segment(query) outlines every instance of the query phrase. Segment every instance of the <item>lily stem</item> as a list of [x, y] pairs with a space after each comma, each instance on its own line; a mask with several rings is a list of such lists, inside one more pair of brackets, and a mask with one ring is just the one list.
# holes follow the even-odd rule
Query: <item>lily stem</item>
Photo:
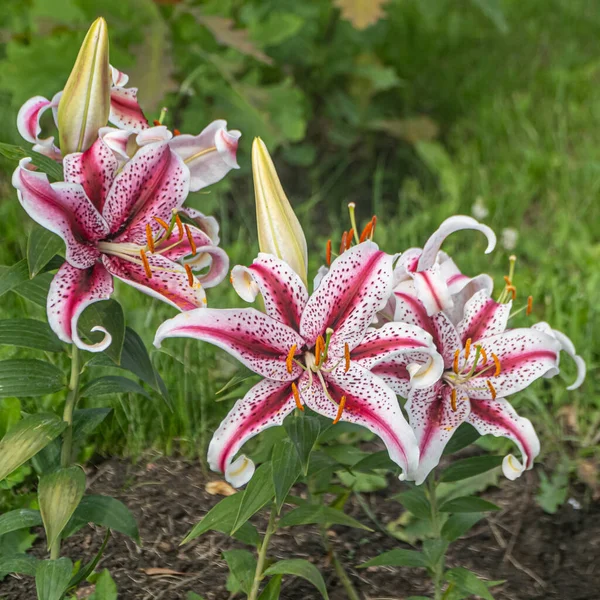
[[[71, 371], [69, 385], [63, 413], [63, 420], [68, 424], [63, 434], [63, 440], [61, 454], [61, 467], [65, 468], [70, 466], [72, 457], [73, 427], [73, 417], [74, 409], [78, 399], [79, 390], [80, 368], [81, 364], [79, 350], [75, 345], [72, 346], [71, 367]], [[53, 544], [50, 549], [50, 559], [55, 560], [60, 557], [60, 550], [61, 542], [59, 537]]]
[[[441, 528], [440, 517], [436, 493], [437, 484], [433, 475], [431, 475], [428, 481], [429, 494], [429, 498], [431, 509], [431, 519], [433, 532], [437, 540], [441, 540]], [[445, 559], [445, 551], [439, 558], [433, 570], [434, 596], [434, 600], [443, 600], [442, 589]]]
[[337, 576], [345, 591], [349, 600], [361, 600], [359, 595], [352, 583], [343, 565], [339, 559], [327, 535], [326, 529], [322, 528], [321, 531], [322, 540], [326, 551], [330, 557]]
[[253, 583], [250, 593], [248, 596], [248, 600], [256, 600], [258, 596], [260, 585], [263, 579], [263, 575], [268, 547], [271, 537], [277, 529], [277, 512], [275, 503], [273, 503], [269, 520], [265, 534], [260, 547]]

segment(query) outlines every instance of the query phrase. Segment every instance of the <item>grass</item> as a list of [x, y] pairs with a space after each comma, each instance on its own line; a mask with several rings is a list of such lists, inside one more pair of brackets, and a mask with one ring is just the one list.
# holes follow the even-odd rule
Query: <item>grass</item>
[[[588, 13], [586, 2], [505, 2], [509, 32], [466, 33], [457, 42], [448, 24], [446, 43], [432, 41], [432, 56], [415, 58], [423, 67], [421, 74], [409, 72], [407, 107], [430, 113], [444, 132], [442, 140], [401, 146], [386, 137], [376, 148], [358, 149], [341, 157], [324, 155], [312, 170], [282, 170], [282, 179], [302, 221], [309, 243], [313, 273], [322, 261], [327, 237], [337, 239], [347, 224], [346, 203], [356, 201], [363, 222], [375, 211], [378, 217], [377, 241], [390, 253], [421, 245], [444, 218], [456, 213], [470, 214], [476, 199], [490, 211], [485, 221], [499, 233], [507, 227], [519, 231], [515, 250], [499, 247], [491, 257], [483, 256], [484, 242], [479, 234], [466, 232], [454, 235], [445, 246], [466, 273], [489, 272], [500, 286], [508, 265], [508, 254], [517, 253], [517, 282], [520, 303], [530, 294], [535, 298], [534, 314], [529, 320], [522, 314], [513, 320], [516, 326], [544, 319], [569, 335], [588, 364], [589, 374], [584, 386], [574, 393], [565, 390], [575, 371], [564, 356], [565, 374], [551, 381], [542, 381], [513, 399], [519, 411], [534, 420], [545, 442], [545, 450], [565, 452], [574, 443], [579, 452], [590, 453], [599, 426], [600, 402], [598, 377], [600, 320], [597, 298], [600, 288], [600, 143], [600, 61], [595, 52], [600, 17]], [[115, 409], [112, 421], [102, 428], [96, 441], [101, 451], [137, 455], [149, 449], [203, 455], [212, 431], [236, 395], [225, 393], [223, 402], [214, 402], [218, 391], [237, 369], [224, 353], [190, 340], [165, 344], [165, 351], [152, 351], [152, 356], [175, 402], [172, 411], [163, 401], [130, 395], [97, 398], [89, 405], [111, 405]], [[247, 156], [239, 156], [243, 172], [216, 187], [212, 194], [197, 194], [191, 203], [221, 217], [223, 244], [234, 263], [248, 264], [257, 249]], [[116, 295], [126, 309], [127, 323], [139, 332], [149, 348], [157, 326], [174, 311], [120, 284]], [[6, 180], [1, 188], [0, 219], [3, 243], [0, 247], [0, 263], [11, 264], [25, 253], [24, 217]], [[41, 309], [9, 293], [1, 299], [0, 316], [32, 315], [43, 318]], [[211, 306], [241, 306], [227, 282], [208, 292]], [[556, 417], [565, 406], [576, 414], [576, 432], [567, 441]], [[424, 25], [415, 34], [422, 48], [441, 33]], [[45, 398], [44, 405], [59, 408], [61, 397]], [[443, 56], [443, 61], [434, 65], [433, 58]]]

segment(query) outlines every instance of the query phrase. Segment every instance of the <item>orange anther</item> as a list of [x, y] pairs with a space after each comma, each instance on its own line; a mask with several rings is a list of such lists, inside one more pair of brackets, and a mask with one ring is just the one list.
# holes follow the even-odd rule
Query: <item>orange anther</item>
[[154, 220], [158, 223], [164, 228], [165, 232], [168, 232], [169, 230], [169, 225], [162, 219], [158, 217], [153, 217]]
[[354, 234], [354, 230], [355, 229], [351, 228], [346, 237], [345, 251], [346, 250], [348, 250], [351, 246], [352, 241]]
[[458, 349], [457, 348], [454, 355], [453, 366], [453, 372], [456, 374], [458, 374], [458, 366], [460, 350]]
[[495, 400], [497, 395], [494, 387], [490, 380], [486, 380], [486, 383], [490, 391], [492, 396], [492, 400]]
[[494, 378], [495, 377], [497, 377], [501, 372], [501, 364], [499, 359], [497, 355], [493, 353], [492, 354], [492, 358], [494, 362], [495, 366]]
[[293, 361], [297, 346], [294, 343], [290, 349], [287, 356], [286, 361], [286, 366], [287, 372], [291, 374], [293, 369]]
[[338, 408], [337, 414], [333, 422], [334, 425], [338, 423], [340, 420], [342, 416], [345, 407], [346, 401], [346, 397], [344, 394], [341, 399]]
[[345, 372], [348, 372], [350, 368], [350, 352], [348, 343], [345, 343], [344, 347], [345, 367]]
[[185, 229], [190, 246], [192, 251], [192, 255], [196, 256], [197, 250], [196, 245], [191, 232], [190, 228], [186, 223], [185, 228]]
[[161, 122], [159, 120], [155, 119], [153, 121], [153, 125], [156, 126], [160, 126], [161, 124]]
[[508, 276], [504, 276], [504, 279], [507, 286], [512, 286], [512, 282], [511, 280]]
[[517, 291], [515, 286], [511, 285], [507, 285], [506, 288], [507, 291], [511, 292], [512, 298], [512, 300], [515, 300], [517, 295]]
[[487, 354], [485, 350], [482, 346], [478, 346], [481, 355], [483, 360], [483, 363], [481, 364], [486, 365], [488, 361], [488, 359]]
[[174, 129], [173, 131], [173, 135], [176, 136], [182, 135], [181, 134], [181, 133], [178, 129]]
[[451, 407], [453, 412], [457, 412], [457, 392], [455, 388], [454, 387], [451, 391]]
[[361, 234], [359, 239], [359, 243], [360, 243], [364, 242], [371, 233], [373, 228], [373, 224], [372, 221], [369, 221], [363, 230]]
[[344, 231], [341, 238], [341, 241], [339, 253], [342, 254], [346, 249], [346, 240], [348, 233], [349, 232]]
[[527, 302], [526, 315], [528, 316], [531, 314], [533, 305], [533, 296], [530, 295], [528, 298]]
[[177, 225], [179, 236], [179, 241], [183, 238], [184, 234], [184, 230], [182, 222], [178, 214], [176, 214], [175, 217], [175, 221]]
[[321, 334], [317, 338], [315, 345], [315, 364], [317, 367], [321, 364], [322, 356], [325, 346], [325, 342]]
[[191, 268], [189, 264], [186, 263], [184, 266], [185, 269], [187, 274], [189, 286], [193, 288], [194, 282], [194, 276]]
[[303, 411], [305, 410], [303, 405], [302, 405], [298, 389], [295, 383], [293, 381], [291, 385], [291, 386], [294, 399], [295, 400], [296, 406], [299, 410]]
[[148, 279], [152, 279], [152, 273], [148, 259], [145, 253], [144, 249], [140, 249], [140, 256], [142, 260], [146, 275]]
[[151, 230], [150, 224], [146, 224], [146, 233], [147, 245], [151, 253], [155, 251], [155, 249], [153, 235], [152, 228]]
[[377, 217], [374, 215], [371, 220], [372, 226], [370, 237], [371, 241], [373, 239], [375, 231], [375, 229], [377, 221]]
[[330, 238], [327, 242], [326, 247], [326, 262], [327, 266], [331, 266], [332, 250], [332, 243]]
[[472, 341], [469, 337], [466, 341], [465, 348], [465, 360], [468, 360], [470, 353], [471, 345]]

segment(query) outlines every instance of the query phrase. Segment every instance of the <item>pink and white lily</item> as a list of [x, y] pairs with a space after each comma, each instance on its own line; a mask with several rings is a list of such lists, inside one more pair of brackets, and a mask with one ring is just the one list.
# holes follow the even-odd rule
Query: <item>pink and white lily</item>
[[[466, 303], [462, 320], [455, 326], [444, 312], [429, 316], [423, 304], [413, 299], [403, 302], [400, 314], [403, 322], [417, 325], [432, 334], [438, 351], [443, 359], [444, 370], [440, 380], [431, 375], [431, 365], [417, 354], [395, 356], [390, 360], [380, 362], [372, 372], [381, 377], [397, 393], [408, 398], [405, 407], [412, 427], [419, 442], [420, 460], [415, 483], [420, 484], [438, 463], [444, 448], [458, 426], [465, 421], [472, 424], [480, 433], [506, 437], [514, 441], [522, 453], [522, 462], [510, 455], [504, 458], [503, 473], [510, 479], [518, 478], [523, 471], [532, 467], [534, 459], [539, 453], [539, 441], [529, 420], [518, 415], [505, 397], [523, 389], [539, 378], [557, 374], [561, 343], [555, 334], [548, 334], [543, 327], [506, 329], [512, 303], [500, 304], [491, 299], [486, 290], [480, 290]], [[418, 387], [409, 384], [411, 379], [423, 379], [429, 385]], [[583, 381], [581, 373], [576, 383]]]
[[253, 301], [258, 293], [262, 294], [266, 315], [252, 308], [227, 310], [207, 309], [184, 313], [164, 323], [157, 332], [154, 344], [159, 348], [164, 339], [172, 337], [189, 337], [209, 342], [224, 349], [264, 378], [236, 403], [215, 434], [210, 444], [208, 456], [211, 469], [225, 473], [226, 480], [237, 486], [247, 483], [255, 470], [252, 461], [243, 455], [233, 461], [234, 456], [246, 441], [268, 427], [280, 425], [289, 413], [305, 404], [313, 410], [334, 420], [361, 424], [375, 433], [383, 440], [391, 457], [409, 478], [417, 466], [418, 452], [414, 435], [403, 416], [394, 393], [378, 378], [371, 373], [372, 366], [392, 356], [409, 351], [435, 352], [430, 335], [416, 327], [399, 323], [390, 323], [379, 329], [369, 327], [376, 312], [381, 309], [391, 291], [393, 257], [381, 252], [373, 242], [366, 242], [350, 249], [334, 261], [318, 288], [310, 297], [299, 275], [285, 262], [270, 254], [260, 254], [250, 267], [236, 266], [232, 272], [232, 283], [244, 300]]
[[[64, 159], [65, 182], [50, 184], [45, 174], [28, 169], [31, 158], [23, 159], [13, 175], [13, 184], [18, 191], [19, 200], [26, 211], [36, 222], [62, 237], [66, 245], [66, 261], [57, 272], [51, 285], [47, 305], [49, 324], [60, 339], [91, 351], [103, 351], [112, 341], [106, 330], [102, 342], [90, 345], [80, 339], [77, 329], [78, 318], [86, 306], [109, 297], [113, 291], [113, 276], [181, 310], [188, 310], [204, 306], [206, 302], [203, 286], [216, 285], [228, 271], [228, 256], [200, 229], [192, 225], [183, 225], [175, 215], [189, 193], [190, 172], [180, 157], [164, 142], [145, 145], [121, 169], [118, 160], [102, 139], [98, 139], [86, 152], [69, 154]], [[194, 271], [207, 267], [207, 261], [211, 263], [209, 272], [197, 276]]]

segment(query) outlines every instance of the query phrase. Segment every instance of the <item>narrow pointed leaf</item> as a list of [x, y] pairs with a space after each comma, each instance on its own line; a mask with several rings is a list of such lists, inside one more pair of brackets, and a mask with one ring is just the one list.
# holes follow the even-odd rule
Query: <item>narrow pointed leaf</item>
[[453, 482], [462, 480], [488, 471], [501, 465], [503, 460], [503, 456], [489, 455], [482, 455], [463, 459], [455, 462], [443, 471], [440, 478], [440, 482]]
[[66, 423], [56, 415], [45, 413], [39, 413], [24, 418], [8, 431], [0, 442], [0, 481], [4, 479], [22, 464], [28, 460], [63, 432], [66, 427]]
[[32, 159], [32, 164], [48, 175], [51, 181], [64, 181], [64, 175], [62, 165], [49, 157], [35, 151], [11, 144], [4, 143], [0, 143], [0, 155], [13, 161], [18, 162], [23, 158], [28, 157]]
[[263, 573], [266, 575], [293, 575], [303, 578], [313, 584], [321, 594], [324, 599], [328, 600], [328, 596], [324, 580], [321, 574], [315, 566], [306, 560], [298, 559], [281, 560], [270, 567]]
[[467, 513], [499, 510], [500, 508], [496, 505], [476, 496], [464, 496], [449, 500], [443, 503], [438, 509], [442, 512]]
[[284, 422], [284, 426], [290, 438], [294, 444], [302, 465], [304, 476], [308, 471], [309, 461], [312, 450], [319, 436], [320, 430], [320, 424], [318, 418], [302, 415], [294, 415], [294, 417], [288, 419]]
[[273, 482], [275, 490], [275, 499], [278, 513], [279, 513], [291, 488], [301, 474], [301, 462], [293, 443], [290, 439], [284, 439], [274, 447], [272, 455], [272, 470]]
[[260, 595], [258, 600], [278, 600], [280, 596], [282, 575], [276, 575], [270, 579], [268, 583], [265, 587]]
[[14, 555], [0, 556], [0, 578], [3, 578], [6, 574], [13, 573], [32, 576], [35, 576], [38, 559], [30, 555], [24, 554], [16, 554]]
[[442, 538], [451, 543], [464, 535], [478, 522], [486, 516], [482, 513], [478, 512], [471, 512], [467, 513], [456, 513], [451, 515], [444, 524], [441, 532]]
[[321, 504], [306, 504], [292, 510], [283, 517], [280, 522], [280, 527], [310, 524], [316, 524], [331, 525], [336, 524], [371, 531], [373, 530], [364, 525], [359, 521], [341, 511]]
[[417, 517], [423, 519], [429, 519], [431, 516], [431, 506], [422, 488], [418, 487], [413, 488], [392, 497], [401, 503], [404, 507], [407, 510]]
[[79, 409], [74, 411], [73, 420], [73, 442], [74, 444], [85, 441], [85, 440], [106, 418], [112, 411], [112, 408], [90, 408], [88, 409]]
[[85, 491], [86, 479], [83, 470], [77, 466], [61, 469], [41, 477], [38, 489], [38, 499], [46, 533], [48, 549], [57, 540], [78, 506]]
[[18, 509], [0, 515], [0, 536], [16, 530], [42, 525], [41, 511], [28, 509]]
[[70, 588], [76, 587], [81, 582], [88, 578], [93, 572], [103, 555], [111, 535], [110, 529], [107, 529], [103, 542], [93, 559], [80, 569], [71, 579], [68, 586]]
[[486, 584], [473, 573], [465, 568], [459, 567], [447, 570], [445, 576], [446, 581], [452, 583], [460, 590], [487, 600], [494, 600]]
[[241, 589], [245, 594], [249, 594], [252, 586], [257, 563], [257, 561], [253, 554], [246, 550], [236, 550], [223, 551], [223, 555], [231, 573], [238, 583]]
[[48, 324], [45, 322], [32, 319], [19, 318], [17, 319], [8, 319], [0, 320], [0, 345], [7, 345], [31, 348], [49, 352], [60, 352], [64, 350], [64, 346], [52, 331]]
[[38, 563], [35, 574], [36, 587], [38, 600], [61, 600], [68, 586], [71, 576], [73, 566], [71, 561], [68, 558], [64, 557], [56, 560], [45, 560]]
[[251, 517], [268, 503], [274, 496], [274, 487], [272, 477], [272, 467], [270, 462], [261, 465], [256, 471], [244, 491], [237, 516], [232, 530], [232, 534]]
[[81, 391], [81, 397], [92, 397], [112, 394], [133, 393], [141, 395], [147, 398], [150, 398], [149, 394], [137, 383], [130, 379], [120, 376], [103, 376], [89, 382]]
[[53, 364], [35, 359], [8, 359], [0, 362], [0, 398], [17, 397], [30, 397], [50, 394], [59, 391], [65, 387], [65, 379], [61, 370]]
[[361, 568], [365, 568], [373, 566], [394, 566], [417, 567], [427, 567], [428, 565], [427, 560], [421, 552], [413, 550], [395, 549], [384, 553], [358, 566]]
[[30, 280], [38, 275], [54, 256], [64, 249], [64, 243], [60, 237], [45, 228], [40, 227], [36, 227], [29, 235], [27, 247], [27, 258]]
[[448, 455], [457, 452], [473, 443], [481, 436], [473, 426], [468, 423], [464, 423], [459, 426], [446, 446], [443, 452], [444, 455]]
[[28, 280], [29, 278], [29, 271], [27, 261], [28, 260], [24, 259], [9, 267], [4, 269], [0, 275], [0, 296], [11, 290], [20, 284]]

